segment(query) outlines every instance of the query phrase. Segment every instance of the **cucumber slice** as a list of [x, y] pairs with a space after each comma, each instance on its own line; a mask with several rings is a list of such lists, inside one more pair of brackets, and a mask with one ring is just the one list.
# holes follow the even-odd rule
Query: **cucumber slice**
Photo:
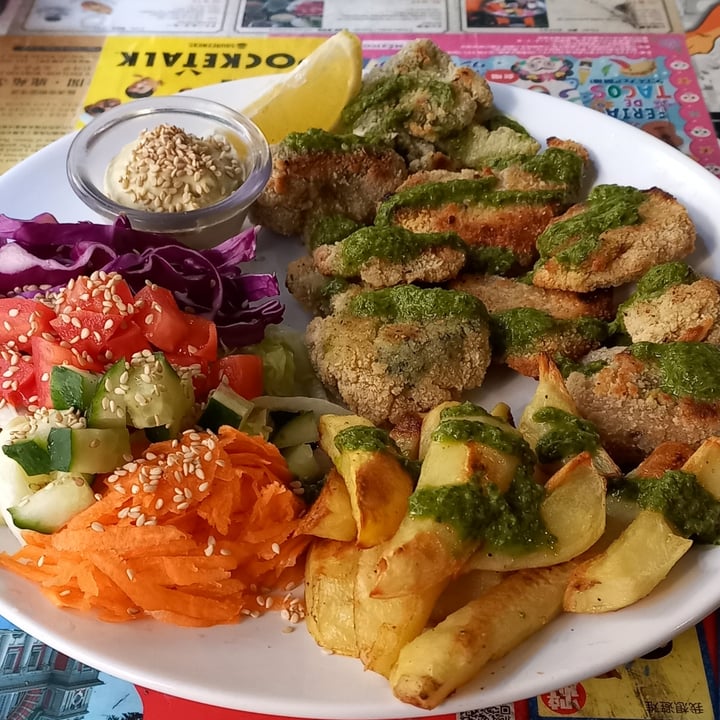
[[100, 377], [86, 414], [87, 423], [89, 427], [100, 428], [118, 428], [125, 427], [127, 423], [126, 391], [129, 375], [130, 365], [124, 360], [120, 360], [115, 363]]
[[224, 383], [209, 393], [207, 404], [198, 421], [200, 426], [215, 432], [223, 425], [228, 425], [235, 428], [241, 428], [253, 410], [254, 404], [241, 396]]
[[2, 450], [5, 455], [19, 464], [28, 476], [41, 475], [49, 473], [52, 468], [50, 455], [47, 449], [31, 439], [2, 446]]
[[27, 496], [14, 505], [8, 508], [8, 512], [16, 528], [33, 530], [44, 533], [51, 533], [57, 530], [76, 514], [90, 506], [95, 500], [93, 490], [82, 475], [67, 473], [58, 473], [54, 479], [38, 491]]
[[323, 470], [318, 462], [311, 444], [304, 443], [283, 449], [282, 453], [292, 474], [302, 480], [307, 480], [316, 479], [323, 475]]
[[51, 428], [48, 438], [48, 450], [52, 469], [61, 471], [92, 474], [110, 472], [124, 463], [130, 454], [129, 432], [125, 426], [121, 428]]
[[317, 419], [314, 412], [310, 411], [306, 411], [297, 414], [277, 429], [271, 436], [271, 442], [281, 449], [300, 445], [306, 443], [311, 443], [319, 441], [319, 435]]
[[194, 396], [191, 383], [183, 381], [161, 352], [157, 352], [132, 365], [128, 374], [126, 401], [130, 423], [133, 427], [142, 429], [165, 425], [169, 428], [171, 436], [175, 436], [187, 423], [194, 407]]
[[75, 408], [84, 413], [89, 408], [96, 390], [100, 376], [96, 373], [62, 365], [52, 367], [50, 379], [50, 394], [54, 409], [61, 410]]

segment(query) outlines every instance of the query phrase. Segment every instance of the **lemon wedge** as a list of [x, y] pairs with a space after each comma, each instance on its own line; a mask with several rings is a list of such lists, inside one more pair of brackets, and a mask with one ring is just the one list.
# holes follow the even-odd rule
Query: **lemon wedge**
[[343, 30], [332, 36], [314, 50], [294, 69], [241, 111], [262, 130], [270, 144], [280, 142], [289, 132], [300, 132], [313, 128], [331, 131], [339, 121], [342, 110], [349, 100], [357, 94], [362, 82], [362, 48], [360, 39], [353, 33]]

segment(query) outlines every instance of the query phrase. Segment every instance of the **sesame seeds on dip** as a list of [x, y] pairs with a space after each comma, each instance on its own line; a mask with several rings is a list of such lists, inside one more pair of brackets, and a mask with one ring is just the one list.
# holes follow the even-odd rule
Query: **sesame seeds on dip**
[[125, 146], [108, 166], [105, 176], [105, 191], [112, 200], [126, 207], [151, 212], [184, 212], [211, 206], [232, 194], [245, 180], [242, 163], [237, 151], [224, 137], [218, 134], [207, 137], [200, 137], [173, 125], [161, 124], [140, 134], [137, 140]]

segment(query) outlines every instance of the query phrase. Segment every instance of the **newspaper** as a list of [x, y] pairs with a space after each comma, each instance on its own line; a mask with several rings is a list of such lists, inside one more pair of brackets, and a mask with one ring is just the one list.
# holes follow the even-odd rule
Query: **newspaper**
[[333, 31], [344, 28], [357, 32], [377, 32], [436, 33], [466, 31], [500, 32], [508, 30], [601, 33], [667, 33], [683, 31], [675, 0], [495, 0], [368, 0], [253, 0], [165, 0], [160, 4], [144, 0], [105, 0], [101, 2], [69, 0], [10, 0], [3, 15], [11, 17], [6, 21], [12, 34], [79, 34], [102, 35], [125, 34], [192, 34], [225, 35], [239, 33], [303, 33], [315, 31]]

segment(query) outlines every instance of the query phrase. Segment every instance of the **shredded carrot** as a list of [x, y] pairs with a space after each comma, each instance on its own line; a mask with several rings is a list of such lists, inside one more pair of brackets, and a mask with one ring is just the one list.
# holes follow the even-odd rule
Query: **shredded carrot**
[[229, 427], [222, 427], [218, 434], [189, 431], [176, 440], [151, 444], [141, 457], [96, 481], [100, 499], [52, 535], [24, 531], [26, 545], [13, 555], [0, 554], [0, 565], [40, 585], [43, 592], [58, 606], [96, 612], [101, 619], [112, 622], [134, 620], [149, 616], [178, 625], [201, 626], [235, 622], [245, 617], [288, 606], [287, 589], [302, 582], [302, 560], [309, 538], [295, 534], [304, 505], [290, 488], [291, 475], [280, 452], [272, 444]]

